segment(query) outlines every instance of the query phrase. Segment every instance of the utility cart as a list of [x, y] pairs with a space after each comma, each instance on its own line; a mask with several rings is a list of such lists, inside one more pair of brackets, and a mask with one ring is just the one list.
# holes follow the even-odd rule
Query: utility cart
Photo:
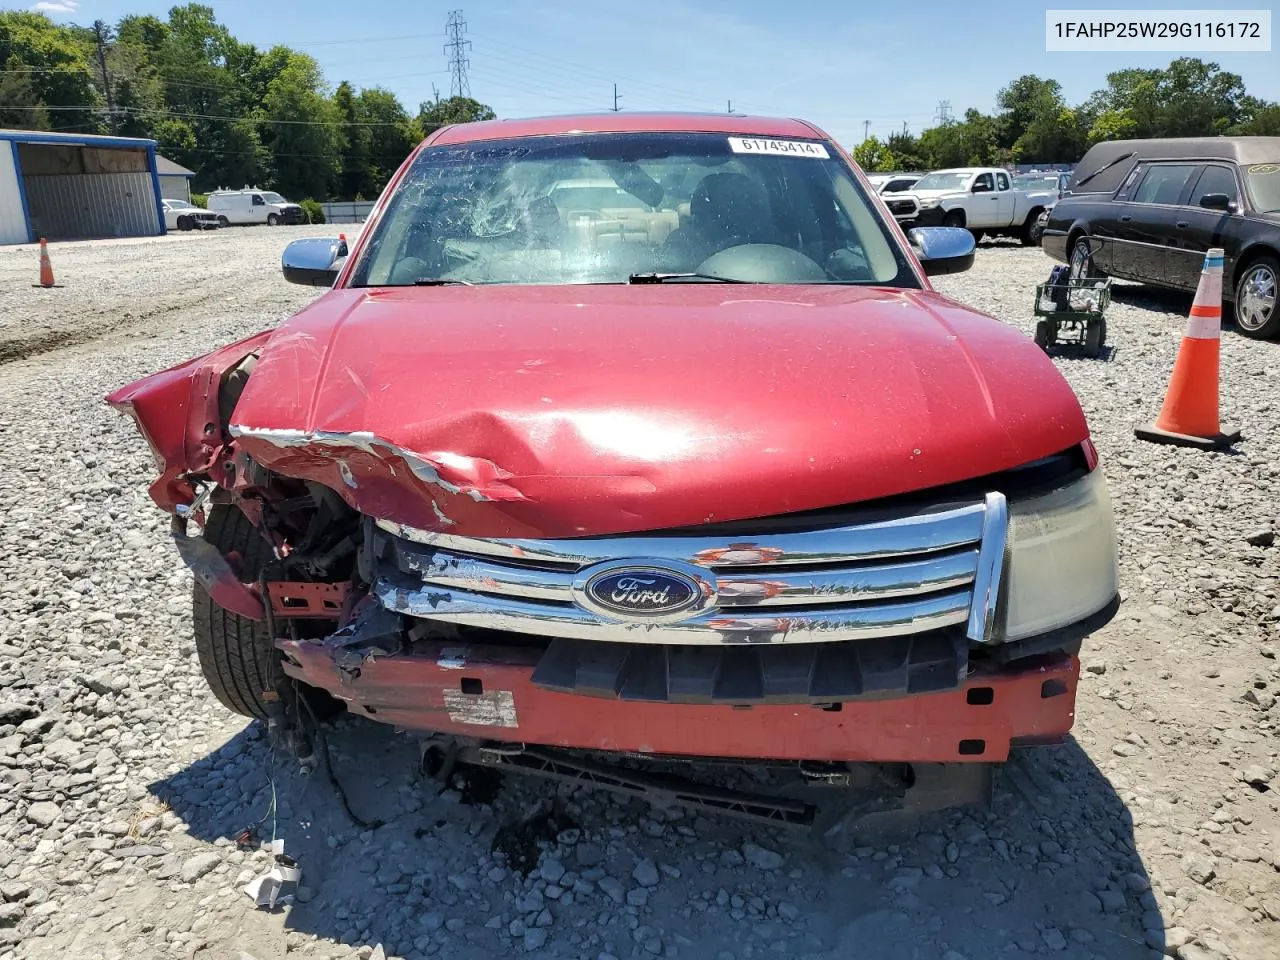
[[1037, 285], [1034, 312], [1038, 318], [1033, 341], [1047, 352], [1059, 344], [1078, 346], [1087, 356], [1099, 357], [1106, 343], [1106, 327], [1105, 312], [1111, 301], [1111, 278], [1071, 278], [1067, 266], [1054, 267], [1048, 282]]

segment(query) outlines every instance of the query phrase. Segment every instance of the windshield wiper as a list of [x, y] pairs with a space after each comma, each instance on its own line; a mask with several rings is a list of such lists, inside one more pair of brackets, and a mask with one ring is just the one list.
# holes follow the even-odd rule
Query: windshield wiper
[[457, 278], [427, 277], [417, 278], [413, 283], [414, 286], [433, 286], [456, 285], [474, 285], [473, 281]]
[[1093, 179], [1101, 173], [1134, 156], [1136, 153], [1131, 151], [1118, 157], [1089, 174], [1076, 182], [1075, 186], [1079, 187]]
[[699, 279], [716, 282], [731, 283], [744, 283], [751, 282], [716, 275], [697, 272], [670, 272], [666, 273], [651, 272], [633, 274], [628, 277], [629, 284], [656, 284], [671, 280], [694, 279]]

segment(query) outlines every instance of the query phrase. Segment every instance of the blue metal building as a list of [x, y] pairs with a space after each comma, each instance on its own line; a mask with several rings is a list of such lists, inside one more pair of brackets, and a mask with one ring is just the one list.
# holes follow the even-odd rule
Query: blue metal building
[[162, 235], [165, 231], [155, 140], [37, 131], [0, 129], [0, 244], [29, 243], [39, 239], [58, 240]]

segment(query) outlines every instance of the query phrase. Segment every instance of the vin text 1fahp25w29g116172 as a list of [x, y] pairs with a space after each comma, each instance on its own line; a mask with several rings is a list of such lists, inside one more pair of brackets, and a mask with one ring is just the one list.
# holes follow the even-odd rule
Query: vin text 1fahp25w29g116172
[[[134, 418], [161, 471], [150, 494], [173, 518], [175, 544], [195, 573], [195, 631], [201, 664], [216, 695], [229, 709], [260, 718], [322, 690], [356, 713], [420, 732], [461, 759], [646, 790], [659, 783], [620, 761], [772, 762], [825, 782], [853, 783], [868, 769], [906, 784], [980, 784], [1015, 744], [1060, 740], [1072, 726], [1080, 642], [1117, 607], [1115, 535], [1107, 490], [1079, 403], [1050, 361], [1020, 332], [934, 293], [927, 275], [968, 268], [975, 246], [967, 230], [927, 227], [905, 236], [844, 150], [804, 121], [716, 116], [616, 114], [470, 124], [437, 130], [402, 166], [350, 250], [337, 240], [298, 240], [283, 255], [286, 278], [332, 287], [284, 325], [119, 389], [108, 401]], [[808, 807], [661, 781], [684, 801], [803, 822]]]

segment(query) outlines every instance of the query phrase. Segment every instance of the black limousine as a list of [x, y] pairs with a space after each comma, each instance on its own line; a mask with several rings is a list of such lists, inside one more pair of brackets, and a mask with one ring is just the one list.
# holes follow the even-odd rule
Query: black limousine
[[1277, 284], [1280, 277], [1280, 137], [1223, 137], [1111, 141], [1093, 146], [1077, 166], [1063, 196], [1052, 209], [1043, 234], [1042, 248], [1052, 257], [1069, 265], [1072, 277], [1111, 276], [1186, 291], [1196, 290], [1207, 249], [1224, 247], [1224, 299], [1240, 333], [1257, 339], [1280, 337], [1280, 312], [1277, 308]]

